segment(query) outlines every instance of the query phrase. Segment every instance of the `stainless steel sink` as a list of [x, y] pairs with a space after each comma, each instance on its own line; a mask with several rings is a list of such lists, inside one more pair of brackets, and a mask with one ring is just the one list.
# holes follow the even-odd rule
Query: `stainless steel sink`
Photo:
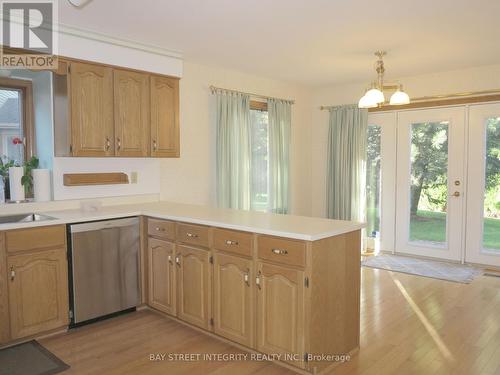
[[0, 224], [12, 223], [31, 222], [43, 221], [54, 220], [55, 218], [46, 215], [31, 213], [29, 214], [18, 214], [14, 215], [0, 216]]

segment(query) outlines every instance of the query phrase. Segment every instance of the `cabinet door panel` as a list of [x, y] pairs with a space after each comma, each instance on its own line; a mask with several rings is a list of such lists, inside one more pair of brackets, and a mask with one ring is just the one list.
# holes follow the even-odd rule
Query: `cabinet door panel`
[[31, 254], [8, 256], [8, 263], [9, 273], [14, 276], [9, 279], [9, 304], [12, 340], [67, 325], [68, 321], [68, 289], [67, 268], [66, 249], [57, 249], [37, 252]]
[[178, 309], [178, 317], [187, 322], [205, 329], [209, 329], [210, 323], [210, 285], [209, 251], [186, 246], [179, 246], [176, 256], [177, 272]]
[[113, 76], [111, 68], [97, 65], [80, 63], [72, 63], [70, 76], [71, 96], [71, 116], [72, 150], [72, 156], [114, 156], [113, 93]]
[[289, 360], [293, 365], [303, 367], [304, 341], [304, 273], [293, 269], [259, 262], [257, 276], [260, 281], [260, 287], [257, 291], [257, 350], [266, 353], [274, 353], [293, 354], [297, 356], [296, 360]]
[[173, 243], [155, 239], [149, 237], [148, 249], [149, 271], [149, 305], [161, 311], [174, 315], [176, 314], [175, 283], [175, 269], [174, 262], [175, 256]]
[[253, 289], [251, 281], [252, 279], [252, 261], [240, 257], [216, 253], [214, 257], [214, 284], [213, 288], [214, 302], [214, 331], [218, 334], [246, 346], [253, 347], [253, 325], [254, 319], [252, 293]]
[[150, 127], [149, 126], [149, 75], [123, 70], [114, 70], [114, 105], [115, 139], [116, 156], [140, 157], [144, 157], [148, 156]]
[[10, 325], [9, 321], [8, 298], [8, 280], [7, 263], [5, 241], [5, 236], [4, 232], [0, 232], [0, 345], [10, 340]]
[[156, 157], [179, 157], [180, 153], [179, 148], [179, 84], [178, 79], [156, 76], [152, 75], [150, 85], [151, 117], [151, 156]]

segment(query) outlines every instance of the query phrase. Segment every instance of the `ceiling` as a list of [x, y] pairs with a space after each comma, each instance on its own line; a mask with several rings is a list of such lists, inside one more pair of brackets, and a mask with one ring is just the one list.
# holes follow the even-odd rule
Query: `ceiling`
[[490, 0], [266, 0], [93, 0], [82, 8], [76, 8], [64, 0], [59, 0], [59, 22], [113, 36], [181, 52], [186, 60], [309, 85], [320, 86], [342, 83], [369, 81], [375, 76], [373, 52], [378, 49], [389, 51], [386, 60], [387, 78], [446, 71], [468, 67], [500, 63], [500, 23], [497, 18], [500, 13], [500, 0]]

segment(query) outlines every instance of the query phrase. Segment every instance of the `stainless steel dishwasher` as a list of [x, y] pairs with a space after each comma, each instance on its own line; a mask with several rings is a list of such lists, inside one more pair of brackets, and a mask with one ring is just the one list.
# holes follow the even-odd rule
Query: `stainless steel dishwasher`
[[71, 326], [75, 326], [130, 309], [134, 309], [140, 302], [139, 263], [140, 235], [138, 217], [120, 219], [69, 225], [70, 243], [69, 265], [71, 270], [70, 275], [70, 308]]

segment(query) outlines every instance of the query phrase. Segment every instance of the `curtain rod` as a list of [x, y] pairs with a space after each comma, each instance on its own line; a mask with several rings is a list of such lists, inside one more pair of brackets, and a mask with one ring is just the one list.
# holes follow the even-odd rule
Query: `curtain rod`
[[256, 98], [265, 99], [273, 99], [282, 100], [288, 102], [292, 104], [295, 104], [295, 100], [278, 98], [274, 97], [266, 96], [263, 95], [246, 92], [222, 88], [211, 85], [209, 87], [213, 95], [217, 90], [222, 90], [224, 91], [242, 94], [245, 94]]
[[[467, 92], [448, 94], [443, 95], [425, 96], [413, 98], [410, 99], [410, 103], [417, 102], [422, 102], [424, 103], [428, 101], [441, 100], [457, 98], [462, 98], [478, 96], [484, 96], [490, 94], [500, 94], [500, 89], [490, 89], [492, 90], [487, 90], [471, 92]], [[342, 105], [328, 106], [323, 106], [319, 106], [320, 110], [329, 110], [340, 106]], [[387, 103], [383, 103], [382, 107], [390, 105]]]

